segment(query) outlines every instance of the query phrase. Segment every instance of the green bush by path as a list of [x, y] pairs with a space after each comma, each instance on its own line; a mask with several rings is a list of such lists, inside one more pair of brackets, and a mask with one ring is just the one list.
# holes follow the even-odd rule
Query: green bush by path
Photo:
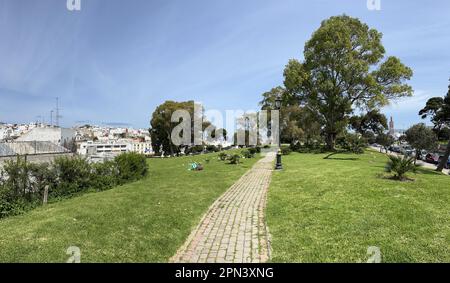
[[[68, 258], [66, 251], [69, 246], [78, 246], [81, 250], [81, 262], [166, 262], [183, 243], [212, 203], [248, 170], [259, 158], [247, 159], [238, 165], [233, 166], [217, 161], [217, 153], [207, 155], [162, 159], [156, 158], [147, 160], [149, 167], [148, 176], [138, 181], [101, 192], [84, 194], [78, 197], [64, 200], [39, 207], [25, 214], [0, 220], [0, 262], [65, 262]], [[192, 162], [202, 162], [206, 156], [212, 160], [202, 171], [193, 172], [185, 169]]]
[[232, 154], [227, 156], [229, 157], [227, 158], [230, 164], [238, 164], [240, 163], [241, 155], [236, 153]]
[[251, 158], [255, 155], [253, 154], [252, 154], [250, 150], [246, 149], [243, 149], [240, 153], [241, 156], [245, 158]]
[[283, 170], [274, 172], [270, 186], [266, 211], [268, 224], [272, 238], [273, 262], [366, 262], [368, 258], [367, 251], [369, 246], [380, 247], [383, 262], [450, 262], [450, 256], [450, 177], [424, 168], [418, 169], [417, 174], [411, 175], [416, 181], [402, 182], [386, 178], [383, 172], [388, 158], [382, 154], [369, 151], [362, 155], [350, 154], [338, 154], [327, 160], [322, 159], [327, 154], [304, 154], [294, 153], [283, 158]]
[[25, 158], [18, 157], [17, 160], [8, 161], [4, 166], [3, 170], [0, 174], [0, 218], [19, 214], [23, 212], [34, 208], [42, 204], [43, 200], [45, 187], [48, 187], [48, 201], [55, 201], [64, 198], [71, 197], [92, 190], [100, 191], [108, 189], [119, 184], [123, 184], [134, 181], [146, 176], [147, 172], [147, 165], [145, 156], [135, 153], [123, 153], [118, 156], [112, 161], [108, 161], [102, 164], [89, 164], [85, 159], [78, 157], [61, 157], [57, 158], [51, 163], [35, 164], [27, 163]]
[[289, 155], [292, 151], [290, 147], [291, 146], [282, 145], [280, 149], [281, 149], [282, 156], [283, 155]]
[[114, 161], [117, 165], [118, 174], [119, 182], [122, 184], [128, 182], [137, 180], [143, 176], [146, 176], [148, 169], [145, 156], [132, 152], [128, 153], [124, 153], [117, 156]]
[[220, 152], [218, 155], [219, 160], [224, 161], [227, 159], [228, 155], [228, 154], [224, 152]]

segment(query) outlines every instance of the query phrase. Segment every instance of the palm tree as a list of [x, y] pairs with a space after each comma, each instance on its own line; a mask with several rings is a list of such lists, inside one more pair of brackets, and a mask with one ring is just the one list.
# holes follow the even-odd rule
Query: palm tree
[[386, 167], [386, 171], [390, 173], [394, 173], [394, 178], [402, 181], [406, 179], [405, 174], [411, 171], [415, 173], [416, 167], [414, 163], [414, 157], [398, 156], [393, 155], [389, 155], [389, 160]]

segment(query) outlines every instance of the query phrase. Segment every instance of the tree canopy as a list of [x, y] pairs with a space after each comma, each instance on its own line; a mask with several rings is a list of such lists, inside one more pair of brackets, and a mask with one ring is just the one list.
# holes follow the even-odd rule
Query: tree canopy
[[[450, 128], [450, 83], [448, 87], [448, 92], [444, 98], [439, 97], [435, 97], [431, 98], [427, 101], [426, 105], [419, 113], [423, 119], [430, 118], [434, 124], [435, 128], [442, 129], [442, 127]], [[450, 141], [449, 139], [445, 153], [438, 166], [436, 171], [442, 171], [445, 166], [450, 155]]]
[[388, 128], [388, 125], [386, 116], [377, 110], [372, 110], [361, 116], [354, 116], [350, 118], [350, 125], [354, 130], [364, 136], [369, 130], [373, 133], [378, 134], [382, 133], [384, 130]]
[[423, 123], [422, 123], [411, 126], [405, 133], [406, 140], [411, 146], [415, 148], [416, 152], [415, 160], [417, 160], [422, 150], [433, 150], [437, 149], [438, 145], [438, 140], [434, 132]]
[[358, 19], [344, 15], [332, 17], [322, 22], [320, 27], [306, 44], [304, 50], [304, 61], [293, 59], [289, 61], [284, 71], [284, 85], [290, 100], [297, 100], [308, 105], [317, 112], [324, 129], [327, 147], [333, 151], [337, 135], [345, 129], [349, 122], [349, 117], [356, 108], [374, 110], [386, 105], [393, 99], [412, 95], [412, 88], [404, 82], [412, 77], [412, 70], [395, 57], [388, 57], [384, 60], [385, 50], [381, 42], [382, 34], [374, 29], [370, 28]]
[[[178, 102], [174, 101], [166, 101], [157, 107], [153, 113], [150, 123], [151, 125], [150, 131], [152, 142], [152, 146], [156, 151], [161, 150], [172, 155], [173, 155], [179, 152], [181, 147], [189, 146], [193, 144], [195, 135], [203, 136], [203, 131], [212, 124], [203, 117], [203, 108], [201, 113], [195, 113], [195, 102], [193, 101]], [[191, 121], [189, 123], [191, 127], [191, 137], [190, 142], [177, 147], [172, 141], [171, 136], [173, 129], [177, 126], [178, 122], [172, 122], [172, 114], [177, 110], [185, 110], [189, 112]], [[202, 127], [197, 130], [194, 126], [194, 119], [202, 119]]]

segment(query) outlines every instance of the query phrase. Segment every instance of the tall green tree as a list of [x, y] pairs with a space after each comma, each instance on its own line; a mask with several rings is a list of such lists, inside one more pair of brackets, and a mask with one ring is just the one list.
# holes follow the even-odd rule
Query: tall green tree
[[[393, 144], [395, 140], [394, 139], [391, 135], [384, 133], [380, 133], [376, 138], [376, 143], [378, 143], [380, 145], [385, 149], [386, 153], [388, 152], [388, 148]], [[380, 151], [381, 153], [381, 149], [380, 147]]]
[[384, 132], [384, 130], [388, 128], [388, 124], [386, 116], [377, 110], [372, 110], [363, 115], [359, 116], [354, 116], [350, 118], [350, 125], [352, 129], [364, 136], [367, 132], [371, 132], [375, 134], [380, 134], [378, 133]]
[[[419, 113], [423, 119], [428, 118], [434, 123], [435, 127], [450, 127], [450, 83], [448, 87], [448, 92], [444, 98], [436, 97], [430, 98], [427, 102], [425, 107]], [[450, 141], [449, 139], [446, 149], [445, 153], [438, 166], [436, 171], [442, 172], [445, 166], [450, 155]]]
[[349, 117], [355, 108], [372, 110], [388, 104], [391, 99], [412, 95], [412, 88], [404, 82], [410, 79], [413, 73], [411, 69], [406, 66], [396, 57], [388, 57], [384, 59], [385, 50], [381, 42], [382, 34], [374, 29], [370, 28], [358, 19], [344, 15], [342, 16], [335, 16], [323, 21], [320, 27], [305, 45], [303, 62], [294, 59], [290, 60], [284, 71], [284, 85], [289, 95], [306, 103], [317, 112], [323, 125], [328, 150], [334, 150], [337, 135], [345, 129], [349, 122]]
[[[298, 97], [291, 95], [285, 88], [278, 86], [263, 94], [263, 98], [260, 104], [262, 110], [273, 110], [276, 109], [275, 104], [275, 100], [277, 97], [281, 97], [280, 125], [280, 134], [281, 142], [293, 144], [298, 141], [305, 143], [307, 146], [320, 139], [321, 129], [321, 125], [315, 111], [313, 111], [307, 107], [299, 105]], [[270, 123], [268, 125], [268, 134], [271, 134]], [[270, 111], [267, 113], [269, 122], [270, 120]]]
[[406, 140], [411, 146], [415, 148], [416, 152], [414, 163], [415, 164], [420, 155], [422, 150], [435, 150], [438, 146], [438, 141], [437, 137], [432, 129], [428, 128], [425, 124], [421, 123], [412, 126], [405, 132]]
[[[175, 101], [166, 101], [157, 107], [153, 113], [150, 122], [152, 128], [149, 129], [152, 141], [152, 146], [156, 151], [161, 150], [172, 155], [179, 153], [181, 148], [191, 146], [194, 140], [194, 135], [202, 136], [204, 130], [212, 124], [207, 121], [203, 115], [203, 110], [199, 113], [195, 113], [194, 108], [194, 101], [177, 102]], [[191, 142], [185, 145], [177, 146], [172, 142], [171, 137], [172, 130], [180, 123], [178, 122], [171, 122], [172, 114], [177, 110], [185, 110], [189, 112], [191, 121], [190, 120], [191, 130]], [[194, 119], [202, 119], [203, 121], [201, 129], [197, 129], [194, 126]], [[197, 130], [198, 133], [194, 132]]]

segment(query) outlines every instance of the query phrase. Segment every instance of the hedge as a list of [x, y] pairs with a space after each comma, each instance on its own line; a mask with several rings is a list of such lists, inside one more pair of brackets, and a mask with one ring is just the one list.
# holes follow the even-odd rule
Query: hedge
[[88, 191], [101, 191], [109, 189], [113, 187], [140, 179], [147, 175], [148, 171], [148, 167], [144, 156], [136, 153], [124, 153], [117, 156], [114, 160], [91, 164], [81, 157], [60, 157], [55, 159], [52, 163], [34, 164], [26, 162], [26, 158], [17, 157], [16, 160], [7, 161], [4, 165], [3, 169], [0, 173], [0, 218], [18, 214], [43, 204], [44, 193], [46, 186], [48, 189], [48, 201], [57, 201], [58, 199], [72, 197]]

